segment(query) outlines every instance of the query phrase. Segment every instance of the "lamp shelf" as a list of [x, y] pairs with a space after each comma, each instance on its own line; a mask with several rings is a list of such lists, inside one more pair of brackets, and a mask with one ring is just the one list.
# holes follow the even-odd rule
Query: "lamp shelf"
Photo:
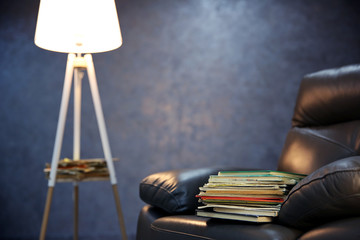
[[[108, 171], [106, 160], [101, 158], [72, 160], [68, 158], [64, 158], [58, 162], [56, 178], [56, 182], [73, 182], [96, 181], [100, 181], [109, 180], [110, 178], [109, 169]], [[49, 179], [49, 177], [51, 170], [50, 164], [46, 164], [46, 166], [44, 170], [46, 178]], [[117, 161], [117, 158], [113, 158], [113, 161]]]
[[61, 183], [65, 183], [82, 182], [86, 182], [103, 181], [109, 181], [110, 178], [108, 177], [85, 177], [80, 179], [78, 178], [67, 178], [57, 177], [56, 182]]

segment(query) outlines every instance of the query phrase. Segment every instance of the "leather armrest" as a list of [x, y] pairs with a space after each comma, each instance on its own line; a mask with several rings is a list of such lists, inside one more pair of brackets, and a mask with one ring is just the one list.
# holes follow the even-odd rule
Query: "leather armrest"
[[290, 192], [283, 204], [279, 213], [279, 219], [281, 223], [300, 229], [307, 229], [312, 228], [330, 221], [335, 221], [342, 218], [355, 217], [360, 216], [360, 207], [359, 203], [360, 199], [360, 156], [355, 156], [338, 160], [323, 167], [317, 170], [300, 181]]
[[[212, 168], [203, 168], [199, 169], [175, 170], [157, 173], [151, 175], [143, 179], [140, 184], [140, 198], [145, 202], [153, 206], [158, 207], [172, 214], [194, 211], [198, 205], [198, 201], [195, 196], [195, 195], [199, 193], [199, 187], [203, 185], [208, 181], [209, 175], [216, 174], [220, 170], [224, 170], [224, 169]], [[239, 170], [238, 169], [226, 169], [227, 170]]]

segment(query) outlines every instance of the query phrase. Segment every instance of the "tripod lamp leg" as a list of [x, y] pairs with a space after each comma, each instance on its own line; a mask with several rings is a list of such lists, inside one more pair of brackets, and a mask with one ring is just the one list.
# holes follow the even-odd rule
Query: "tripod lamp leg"
[[113, 192], [115, 200], [118, 217], [119, 223], [120, 223], [120, 227], [122, 232], [122, 238], [123, 240], [127, 240], [126, 230], [125, 225], [124, 219], [121, 206], [120, 199], [117, 188], [117, 184], [112, 184]]
[[44, 213], [42, 221], [42, 223], [40, 235], [40, 240], [45, 240], [45, 238], [47, 226], [50, 210], [51, 203], [53, 194], [53, 191], [54, 187], [49, 187], [48, 189], [46, 201]]

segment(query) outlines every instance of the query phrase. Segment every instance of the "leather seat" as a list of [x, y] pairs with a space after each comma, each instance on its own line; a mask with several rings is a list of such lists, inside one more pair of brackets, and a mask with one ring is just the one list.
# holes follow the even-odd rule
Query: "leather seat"
[[224, 220], [198, 217], [193, 214], [189, 215], [176, 215], [168, 216], [168, 214], [159, 215], [159, 211], [154, 207], [147, 205], [142, 210], [139, 217], [139, 228], [137, 234], [137, 239], [158, 239], [185, 240], [190, 239], [221, 239], [223, 240], [242, 239], [246, 240], [251, 239], [270, 239], [294, 239], [300, 235], [301, 231], [291, 228], [285, 227], [281, 225], [272, 223], [266, 224], [261, 224], [241, 222]]

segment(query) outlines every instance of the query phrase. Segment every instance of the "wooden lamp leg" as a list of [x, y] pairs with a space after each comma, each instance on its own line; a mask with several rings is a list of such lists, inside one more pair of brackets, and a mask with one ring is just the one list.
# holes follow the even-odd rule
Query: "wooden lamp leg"
[[45, 240], [45, 238], [47, 226], [50, 210], [51, 203], [52, 201], [53, 191], [54, 187], [49, 187], [48, 189], [46, 201], [44, 213], [42, 221], [40, 236], [39, 240]]
[[[73, 146], [73, 160], [75, 161], [80, 160], [81, 136], [80, 138], [81, 132], [81, 104], [82, 86], [82, 82], [83, 74], [82, 70], [75, 66], [74, 71], [74, 113]], [[74, 220], [73, 239], [78, 240], [79, 218], [79, 183], [74, 181], [74, 190], [73, 194], [74, 208]], [[81, 55], [79, 54], [76, 56], [81, 57]]]
[[112, 186], [113, 190], [113, 194], [115, 199], [116, 209], [117, 209], [118, 219], [119, 221], [122, 234], [122, 238], [123, 240], [127, 240], [127, 237], [125, 229], [125, 224], [123, 215], [121, 206], [120, 199], [117, 188], [117, 184], [113, 184]]
[[63, 137], [67, 112], [71, 89], [72, 76], [74, 67], [73, 64], [75, 58], [75, 54], [69, 54], [66, 67], [64, 83], [61, 101], [59, 117], [56, 134], [54, 147], [51, 165], [50, 175], [49, 177], [47, 197], [45, 207], [40, 234], [40, 240], [44, 240], [45, 238], [48, 220], [52, 198], [54, 186], [55, 186], [58, 163], [60, 156], [60, 152], [62, 144]]
[[74, 234], [73, 238], [74, 240], [78, 240], [78, 232], [79, 226], [78, 228], [79, 216], [79, 203], [78, 205], [79, 199], [79, 187], [77, 183], [75, 183], [74, 186]]
[[91, 54], [87, 54], [84, 56], [87, 66], [87, 70], [93, 101], [97, 120], [103, 149], [106, 161], [110, 176], [110, 182], [111, 182], [115, 199], [118, 216], [122, 233], [122, 239], [127, 240], [126, 229], [121, 207], [120, 200], [117, 188], [117, 181], [110, 147], [107, 133], [104, 118], [98, 87], [96, 77], [95, 70]]

